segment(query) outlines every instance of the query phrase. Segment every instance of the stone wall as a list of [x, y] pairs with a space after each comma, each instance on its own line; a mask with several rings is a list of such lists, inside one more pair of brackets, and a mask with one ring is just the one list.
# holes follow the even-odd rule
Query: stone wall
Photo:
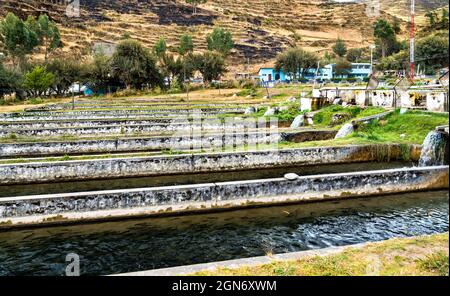
[[308, 148], [277, 150], [234, 152], [224, 153], [192, 154], [142, 157], [82, 160], [78, 161], [65, 161], [7, 164], [0, 165], [0, 184], [18, 184], [62, 181], [117, 178], [188, 173], [207, 172], [227, 170], [240, 170], [289, 166], [295, 166], [340, 163], [371, 161], [385, 161], [415, 156], [416, 147], [412, 146], [408, 148], [400, 145], [363, 145], [361, 146], [333, 147]]
[[86, 221], [90, 219], [108, 219], [122, 217], [191, 211], [210, 209], [221, 209], [254, 205], [267, 205], [281, 203], [324, 200], [416, 191], [448, 188], [448, 166], [441, 167], [411, 168], [388, 170], [324, 175], [306, 176], [291, 180], [280, 178], [259, 180], [162, 187], [79, 193], [73, 193], [38, 196], [4, 198], [0, 199], [0, 227], [9, 227], [19, 224], [56, 223], [75, 221]]

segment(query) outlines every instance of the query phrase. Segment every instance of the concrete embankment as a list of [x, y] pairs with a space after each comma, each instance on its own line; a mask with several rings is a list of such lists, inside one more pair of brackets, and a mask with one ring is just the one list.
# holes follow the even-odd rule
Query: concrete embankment
[[[13, 134], [17, 136], [35, 136], [46, 137], [66, 135], [80, 136], [83, 135], [111, 135], [153, 133], [167, 133], [181, 131], [189, 131], [193, 129], [213, 130], [242, 129], [251, 127], [256, 128], [256, 121], [252, 121], [230, 122], [230, 123], [218, 121], [207, 121], [195, 123], [191, 123], [187, 122], [183, 123], [155, 124], [114, 125], [106, 126], [82, 127], [52, 128], [44, 129], [28, 129], [6, 130], [0, 130], [0, 137], [6, 137], [9, 135]], [[262, 127], [266, 129], [266, 124]]]
[[18, 164], [8, 164], [0, 165], [0, 184], [18, 184], [97, 179], [103, 179], [188, 173], [210, 172], [226, 170], [240, 170], [289, 166], [378, 161], [401, 160], [418, 160], [420, 153], [420, 148], [416, 146], [407, 146], [395, 145], [369, 145], [338, 147], [327, 147], [238, 152], [220, 153], [188, 154], [164, 156], [155, 156], [136, 158], [116, 158], [110, 159], [70, 161], [41, 162]]
[[92, 221], [106, 219], [114, 219], [153, 215], [181, 214], [188, 212], [198, 212], [210, 210], [222, 210], [242, 207], [318, 201], [417, 191], [447, 189], [449, 185], [448, 166], [411, 168], [309, 176], [300, 177], [293, 179], [280, 178], [245, 181], [147, 188], [120, 190], [33, 196], [5, 198], [0, 198], [0, 228], [10, 228], [15, 226]]
[[234, 133], [233, 128], [231, 133], [225, 130], [220, 133], [206, 134], [202, 136], [197, 136], [188, 134], [184, 136], [167, 136], [132, 138], [67, 141], [36, 142], [24, 143], [0, 143], [0, 158], [22, 157], [83, 154], [96, 153], [108, 153], [129, 152], [170, 150], [203, 149], [225, 149], [226, 147], [262, 144], [275, 144], [281, 141], [301, 142], [315, 140], [323, 140], [332, 139], [337, 131], [328, 130], [289, 132], [283, 132], [279, 133], [266, 130], [266, 132]]
[[242, 108], [215, 108], [181, 109], [151, 109], [149, 108], [145, 109], [142, 108], [138, 109], [124, 109], [102, 110], [79, 110], [57, 111], [36, 111], [17, 113], [1, 113], [0, 118], [29, 117], [27, 118], [51, 116], [55, 117], [67, 115], [78, 116], [89, 115], [87, 116], [104, 115], [113, 115], [118, 116], [126, 114], [158, 114], [177, 113], [181, 114], [200, 113], [218, 114], [225, 113], [243, 113], [245, 110]]

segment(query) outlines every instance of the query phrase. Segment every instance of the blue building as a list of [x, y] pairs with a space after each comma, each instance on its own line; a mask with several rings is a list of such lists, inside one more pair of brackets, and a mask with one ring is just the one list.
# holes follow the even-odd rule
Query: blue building
[[[312, 79], [325, 80], [330, 80], [336, 78], [350, 78], [363, 79], [369, 77], [372, 72], [372, 68], [370, 63], [352, 63], [352, 67], [347, 75], [335, 75], [335, 68], [336, 64], [330, 64], [325, 66], [317, 71], [317, 69], [308, 69], [302, 78], [308, 80]], [[274, 67], [262, 67], [259, 71], [259, 78], [262, 83], [277, 82], [289, 82], [294, 79], [290, 75], [286, 74], [281, 70], [277, 72]], [[298, 73], [296, 77], [301, 77]]]

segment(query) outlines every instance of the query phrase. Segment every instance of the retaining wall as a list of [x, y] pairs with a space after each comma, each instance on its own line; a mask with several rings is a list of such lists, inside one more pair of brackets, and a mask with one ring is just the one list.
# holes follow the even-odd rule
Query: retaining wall
[[73, 161], [39, 162], [33, 163], [11, 164], [0, 165], [0, 184], [18, 184], [62, 181], [117, 178], [174, 174], [185, 174], [201, 172], [209, 172], [227, 170], [241, 170], [287, 166], [295, 166], [340, 163], [402, 159], [406, 157], [418, 158], [417, 146], [406, 147], [401, 145], [361, 145], [363, 146], [328, 147], [259, 151], [253, 151], [222, 153], [188, 154], [179, 155], [105, 159]]
[[[307, 138], [307, 135], [301, 137], [302, 132], [294, 133], [270, 133], [269, 130], [264, 133], [227, 133], [205, 135], [198, 137], [189, 135], [183, 136], [151, 137], [141, 138], [127, 138], [107, 140], [95, 140], [44, 142], [16, 143], [0, 144], [0, 157], [35, 156], [61, 155], [95, 153], [132, 152], [139, 151], [152, 151], [168, 149], [181, 150], [186, 149], [217, 148], [258, 144], [265, 144], [276, 143], [293, 138]], [[332, 135], [325, 130], [326, 135], [331, 139]], [[319, 130], [318, 134], [321, 134]]]
[[395, 193], [448, 188], [448, 166], [443, 167], [411, 168], [389, 170], [336, 174], [320, 175], [300, 177], [294, 180], [289, 180], [282, 178], [235, 182], [213, 183], [194, 185], [162, 187], [122, 190], [90, 192], [7, 198], [0, 199], [0, 227], [9, 227], [22, 224], [26, 225], [44, 223], [62, 223], [72, 221], [84, 221], [166, 213], [187, 212], [209, 209], [222, 209], [254, 205], [266, 205], [280, 203], [327, 200]]

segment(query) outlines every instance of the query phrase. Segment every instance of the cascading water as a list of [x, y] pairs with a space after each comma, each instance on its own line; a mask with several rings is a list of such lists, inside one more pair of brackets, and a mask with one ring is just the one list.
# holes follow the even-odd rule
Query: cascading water
[[424, 141], [419, 162], [419, 166], [432, 166], [445, 165], [449, 163], [448, 160], [448, 144], [449, 137], [448, 133], [441, 131], [437, 130], [435, 131], [431, 131], [427, 136]]

